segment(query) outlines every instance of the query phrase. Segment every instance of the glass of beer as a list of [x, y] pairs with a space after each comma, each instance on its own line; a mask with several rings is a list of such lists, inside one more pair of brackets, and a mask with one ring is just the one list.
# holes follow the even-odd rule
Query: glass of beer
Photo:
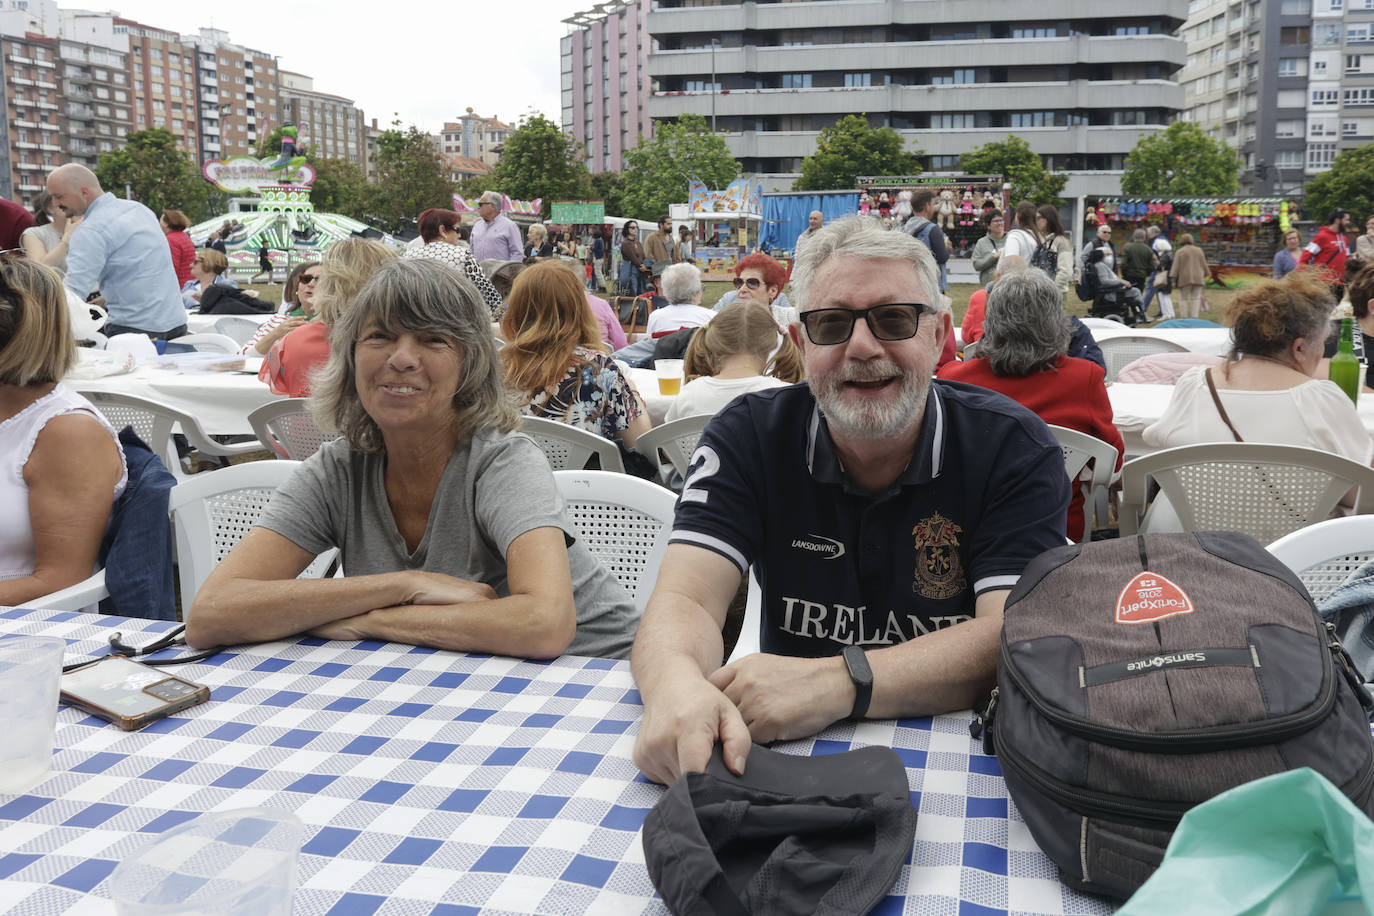
[[660, 393], [664, 395], [676, 395], [680, 392], [682, 380], [684, 361], [680, 359], [659, 359], [654, 362]]

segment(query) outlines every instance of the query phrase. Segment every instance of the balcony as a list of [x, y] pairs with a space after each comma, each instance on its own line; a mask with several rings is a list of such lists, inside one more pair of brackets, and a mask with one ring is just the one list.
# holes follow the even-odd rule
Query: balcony
[[29, 79], [18, 77], [13, 77], [9, 80], [11, 84], [17, 86], [22, 86], [31, 87], [36, 85], [35, 81]]
[[74, 104], [69, 103], [66, 110], [68, 117], [75, 118], [89, 119], [94, 117], [94, 110], [91, 106]]
[[40, 163], [35, 163], [21, 162], [14, 164], [16, 168], [22, 171], [44, 171], [45, 166]]
[[33, 64], [37, 63], [34, 59], [28, 58], [16, 53], [7, 54], [7, 59], [13, 63], [24, 64]]
[[39, 150], [39, 144], [25, 141], [21, 141], [14, 144], [18, 149], [35, 150]]
[[58, 89], [58, 84], [53, 82], [47, 82], [39, 79], [37, 82], [38, 89], [54, 90]]

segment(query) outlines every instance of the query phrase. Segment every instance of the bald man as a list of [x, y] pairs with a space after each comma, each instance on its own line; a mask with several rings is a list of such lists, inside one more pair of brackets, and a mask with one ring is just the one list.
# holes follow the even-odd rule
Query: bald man
[[794, 247], [794, 256], [798, 253], [805, 243], [821, 229], [824, 223], [824, 218], [822, 212], [818, 210], [814, 210], [809, 213], [808, 220], [808, 229], [801, 233], [798, 238]]
[[186, 334], [186, 316], [168, 245], [155, 214], [141, 203], [122, 199], [103, 191], [95, 174], [80, 164], [66, 164], [55, 169], [47, 178], [47, 188], [55, 205], [69, 217], [85, 215], [81, 226], [71, 239], [65, 284], [83, 298], [97, 288], [105, 300], [108, 318], [102, 331], [107, 337], [128, 332], [144, 334], [155, 340], [169, 340]]

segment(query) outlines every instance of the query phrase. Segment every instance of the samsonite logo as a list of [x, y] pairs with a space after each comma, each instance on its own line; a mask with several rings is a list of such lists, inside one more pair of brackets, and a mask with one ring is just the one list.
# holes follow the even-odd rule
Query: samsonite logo
[[1194, 665], [1207, 662], [1206, 654], [1202, 652], [1190, 652], [1156, 656], [1127, 663], [1126, 672], [1136, 672], [1145, 670], [1189, 663]]
[[1181, 588], [1164, 576], [1146, 570], [1136, 575], [1122, 590], [1116, 603], [1115, 623], [1132, 625], [1150, 623], [1178, 615], [1194, 613], [1195, 608], [1193, 602]]

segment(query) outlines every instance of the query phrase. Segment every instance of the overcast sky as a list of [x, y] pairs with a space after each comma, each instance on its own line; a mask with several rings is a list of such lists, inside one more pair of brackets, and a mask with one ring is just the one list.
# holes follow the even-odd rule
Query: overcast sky
[[[478, 115], [498, 117], [511, 125], [532, 108], [560, 122], [559, 41], [569, 28], [561, 20], [593, 6], [595, 0], [455, 0], [440, 3], [403, 0], [324, 2], [317, 0], [232, 0], [222, 3], [200, 3], [183, 0], [117, 0], [109, 5], [125, 18], [188, 35], [208, 26], [227, 31], [231, 42], [277, 55], [279, 67], [313, 76], [316, 90], [348, 97], [383, 129], [395, 118], [433, 132], [471, 107]], [[86, 5], [59, 0], [63, 8]]]

